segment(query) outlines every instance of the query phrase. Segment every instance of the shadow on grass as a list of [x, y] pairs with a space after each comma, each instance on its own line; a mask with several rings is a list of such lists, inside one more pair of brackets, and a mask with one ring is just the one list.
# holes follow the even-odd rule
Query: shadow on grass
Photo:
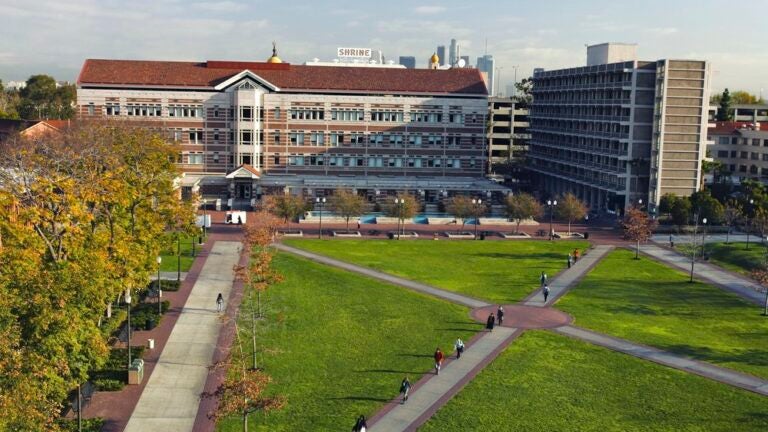
[[405, 371], [401, 370], [383, 369], [369, 369], [367, 370], [357, 370], [353, 372], [358, 373], [391, 373], [400, 374], [413, 375], [417, 375], [426, 374], [432, 370], [416, 371]]
[[404, 353], [400, 353], [396, 355], [402, 357], [425, 358], [433, 358], [433, 354], [422, 354]]
[[385, 402], [389, 402], [395, 400], [392, 398], [380, 398], [365, 396], [346, 396], [344, 397], [338, 397], [326, 398], [326, 400], [339, 400], [362, 401], [366, 401]]
[[723, 352], [704, 347], [678, 344], [678, 345], [657, 346], [661, 349], [674, 353], [690, 357], [699, 360], [717, 363], [733, 362], [756, 366], [768, 366], [768, 350], [747, 349], [734, 353]]
[[507, 259], [518, 260], [522, 259], [529, 260], [563, 260], [564, 255], [561, 253], [518, 253], [514, 254], [510, 253], [481, 253], [473, 254], [473, 256], [497, 259]]
[[436, 331], [442, 331], [459, 332], [474, 331], [478, 331], [482, 329], [479, 327], [474, 327], [472, 328], [435, 328]]

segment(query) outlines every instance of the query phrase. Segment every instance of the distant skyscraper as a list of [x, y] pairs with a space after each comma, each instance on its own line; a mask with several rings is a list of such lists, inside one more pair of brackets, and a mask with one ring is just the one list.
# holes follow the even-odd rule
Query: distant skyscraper
[[487, 54], [477, 58], [477, 69], [487, 74], [487, 82], [488, 92], [490, 96], [495, 96], [497, 91], [496, 87], [494, 85], [495, 65], [495, 61], [492, 55]]
[[446, 55], [446, 49], [444, 45], [441, 45], [437, 46], [437, 54], [440, 60], [440, 65], [445, 65], [447, 60]]
[[448, 61], [449, 60], [448, 64], [451, 66], [455, 66], [458, 60], [458, 44], [456, 40], [457, 39], [451, 39], [450, 46], [449, 57]]
[[506, 86], [506, 93], [504, 96], [508, 97], [512, 97], [516, 95], [516, 89], [514, 84], [509, 84], [507, 85]]
[[464, 55], [466, 56], [461, 56], [460, 59], [464, 60], [465, 64], [465, 67], [471, 67], [470, 60], [469, 56], [468, 56]]
[[410, 69], [414, 69], [416, 66], [416, 60], [414, 56], [400, 56], [399, 59], [399, 64], [405, 66]]

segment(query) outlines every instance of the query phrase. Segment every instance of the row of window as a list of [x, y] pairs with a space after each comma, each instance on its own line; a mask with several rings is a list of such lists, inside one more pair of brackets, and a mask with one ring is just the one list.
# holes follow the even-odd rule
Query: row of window
[[768, 153], [762, 154], [755, 152], [748, 152], [744, 151], [740, 152], [734, 151], [721, 150], [717, 152], [718, 158], [739, 158], [743, 159], [760, 160], [762, 157], [762, 161], [768, 161]]
[[723, 145], [744, 145], [761, 146], [768, 147], [768, 139], [750, 138], [731, 137], [725, 136], [719, 136], [718, 139], [718, 144]]
[[[323, 166], [356, 167], [382, 168], [386, 167], [393, 168], [442, 168], [443, 166], [447, 168], [461, 168], [461, 160], [450, 158], [445, 159], [441, 158], [387, 157], [354, 157], [332, 156], [310, 155], [290, 155], [287, 161], [289, 166]], [[275, 154], [274, 161], [275, 165], [280, 163], [280, 156]], [[475, 159], [470, 159], [470, 167], [475, 167]]]
[[[396, 146], [401, 146], [405, 141], [405, 136], [401, 134], [375, 133], [367, 134], [355, 132], [350, 133], [332, 132], [330, 135], [329, 145], [335, 146], [349, 144], [364, 144], [367, 136], [369, 144], [375, 145], [388, 144]], [[460, 144], [461, 136], [445, 136], [433, 134], [423, 135], [410, 134], [407, 141], [409, 146], [420, 146], [426, 144], [432, 146], [440, 146], [444, 144], [455, 146]], [[310, 146], [325, 146], [325, 133], [321, 132], [313, 132], [309, 133], [301, 132], [291, 132], [288, 134], [290, 144], [297, 146], [309, 145]], [[280, 132], [277, 131], [273, 134], [275, 143], [280, 143]], [[476, 144], [476, 137], [471, 136], [471, 144]], [[307, 136], [309, 139], [307, 143]]]

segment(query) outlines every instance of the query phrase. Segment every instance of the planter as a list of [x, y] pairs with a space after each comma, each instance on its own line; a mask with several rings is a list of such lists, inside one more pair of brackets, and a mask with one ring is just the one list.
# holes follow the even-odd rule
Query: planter
[[[463, 231], [465, 232], [445, 232], [445, 234], [448, 238], [455, 239], [474, 239], [475, 237], [474, 233], [473, 232], [469, 232]], [[479, 232], [478, 235], [479, 237]]]
[[524, 232], [514, 233], [516, 232], [503, 232], [499, 234], [504, 238], [507, 239], [525, 239], [530, 238], [532, 237], [528, 234]]
[[278, 235], [285, 237], [303, 237], [303, 231], [300, 230], [296, 231], [290, 230], [292, 231], [277, 230]]
[[352, 231], [348, 232], [344, 231], [340, 232], [338, 231], [334, 231], [332, 232], [334, 237], [349, 238], [353, 238], [362, 237], [362, 234], [358, 231]]
[[584, 239], [584, 235], [580, 233], [571, 233], [570, 235], [566, 233], [559, 233], [555, 232], [554, 234], [554, 238], [563, 239]]
[[[400, 234], [400, 238], [418, 238], [419, 234], [415, 232], [409, 231], [405, 231], [407, 232], [401, 232]], [[398, 235], [397, 232], [388, 232], [388, 238], [393, 239], [397, 239]]]

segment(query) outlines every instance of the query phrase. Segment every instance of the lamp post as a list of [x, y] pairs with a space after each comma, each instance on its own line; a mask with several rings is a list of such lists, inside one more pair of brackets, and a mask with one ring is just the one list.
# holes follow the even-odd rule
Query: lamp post
[[318, 239], [322, 239], [322, 223], [323, 207], [326, 202], [326, 198], [324, 196], [323, 198], [317, 197], [316, 200], [317, 205], [320, 207], [319, 229]]
[[751, 221], [750, 213], [754, 210], [754, 199], [750, 199], [749, 202], [750, 206], [749, 207], [749, 211], [747, 214], [747, 235], [746, 250], [749, 250], [750, 237]]
[[157, 284], [157, 290], [158, 312], [158, 320], [162, 313], [161, 308], [161, 294], [162, 296], [160, 277], [160, 266], [162, 261], [162, 257], [161, 256], [157, 256], [156, 261], [158, 265]]
[[691, 267], [689, 283], [693, 282], [696, 251], [696, 241], [698, 225], [698, 214], [694, 214], [695, 220], [693, 235], [692, 239], [691, 258]]
[[81, 397], [82, 393], [81, 388], [81, 384], [78, 379], [77, 394], [77, 414], [78, 428], [78, 432], [82, 432], [82, 406]]
[[701, 245], [702, 252], [701, 256], [705, 261], [706, 259], [705, 249], [706, 245], [706, 230], [707, 218], [703, 218], [702, 221], [703, 226], [702, 229], [702, 241]]
[[131, 321], [131, 314], [132, 302], [131, 291], [129, 287], [126, 291], [124, 299], [127, 306], [127, 344], [128, 364], [128, 368], [130, 368], [132, 360], [131, 357], [131, 334], [132, 330]]
[[405, 202], [405, 200], [401, 198], [395, 198], [395, 203], [397, 207], [398, 222], [397, 227], [397, 239], [400, 240], [400, 236], [401, 232], [400, 228], [402, 221], [402, 208]]
[[177, 237], [177, 282], [180, 283], [181, 263], [180, 236], [179, 234]]
[[207, 200], [203, 198], [203, 216], [204, 216], [202, 225], [203, 233], [204, 238], [206, 234], [207, 209]]
[[473, 208], [474, 224], [474, 239], [477, 240], [477, 229], [479, 222], [479, 208], [482, 204], [482, 200], [480, 199], [472, 199]]
[[550, 241], [552, 241], [554, 237], [553, 228], [553, 207], [557, 205], [557, 201], [555, 200], [547, 200], [547, 204], [549, 208], [550, 218], [549, 229], [549, 233]]

